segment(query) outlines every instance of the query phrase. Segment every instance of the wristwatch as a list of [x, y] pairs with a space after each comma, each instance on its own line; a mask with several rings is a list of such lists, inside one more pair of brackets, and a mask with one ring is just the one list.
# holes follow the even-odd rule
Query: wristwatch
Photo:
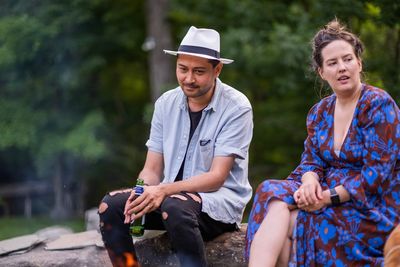
[[340, 203], [340, 198], [336, 190], [334, 189], [336, 188], [331, 188], [330, 191], [330, 197], [332, 205], [339, 205]]

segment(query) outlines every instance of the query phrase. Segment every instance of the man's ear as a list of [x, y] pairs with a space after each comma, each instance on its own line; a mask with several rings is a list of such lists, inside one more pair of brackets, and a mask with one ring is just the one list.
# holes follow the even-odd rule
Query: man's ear
[[221, 72], [223, 67], [223, 63], [221, 62], [215, 67], [215, 71], [217, 78], [219, 76]]
[[318, 69], [318, 73], [322, 80], [325, 80], [325, 77], [324, 79], [322, 68], [319, 67]]

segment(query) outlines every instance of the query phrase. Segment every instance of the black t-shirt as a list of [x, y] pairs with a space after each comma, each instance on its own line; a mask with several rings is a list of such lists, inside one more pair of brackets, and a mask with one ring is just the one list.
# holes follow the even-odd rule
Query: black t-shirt
[[[189, 113], [191, 125], [190, 130], [188, 144], [189, 144], [194, 133], [200, 121], [202, 114], [202, 110], [195, 112], [193, 112], [189, 110]], [[183, 161], [179, 171], [176, 178], [175, 177], [175, 181], [179, 181], [182, 180], [183, 172], [186, 157], [186, 153]]]

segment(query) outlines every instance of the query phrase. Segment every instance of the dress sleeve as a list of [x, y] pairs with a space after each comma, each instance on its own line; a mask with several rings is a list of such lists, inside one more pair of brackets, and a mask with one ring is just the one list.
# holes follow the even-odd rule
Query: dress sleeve
[[319, 111], [320, 104], [317, 104], [312, 107], [307, 116], [307, 133], [308, 135], [304, 143], [304, 150], [301, 157], [301, 161], [297, 168], [292, 172], [288, 178], [295, 180], [300, 181], [303, 174], [310, 171], [317, 173], [320, 178], [323, 177], [323, 170], [326, 166], [326, 162], [321, 158], [320, 154], [319, 143], [318, 138], [326, 138], [327, 131], [323, 131], [323, 134], [318, 134], [318, 128], [321, 124], [322, 118], [318, 111]]
[[390, 179], [392, 178], [399, 152], [400, 135], [399, 110], [393, 99], [384, 93], [383, 97], [379, 95], [365, 102], [364, 108], [360, 110], [359, 121], [360, 132], [362, 137], [363, 149], [362, 153], [363, 163], [360, 173], [344, 181], [343, 185], [349, 193], [354, 204], [360, 208], [370, 208], [374, 207], [374, 200], [385, 190], [389, 190]]

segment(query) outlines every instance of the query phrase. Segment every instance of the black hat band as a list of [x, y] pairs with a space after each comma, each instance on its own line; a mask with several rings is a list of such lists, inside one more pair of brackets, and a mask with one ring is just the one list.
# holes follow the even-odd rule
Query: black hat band
[[212, 49], [207, 48], [203, 47], [195, 46], [184, 45], [180, 45], [179, 50], [177, 51], [182, 52], [192, 53], [206, 55], [219, 59], [220, 58], [220, 54], [219, 52]]

